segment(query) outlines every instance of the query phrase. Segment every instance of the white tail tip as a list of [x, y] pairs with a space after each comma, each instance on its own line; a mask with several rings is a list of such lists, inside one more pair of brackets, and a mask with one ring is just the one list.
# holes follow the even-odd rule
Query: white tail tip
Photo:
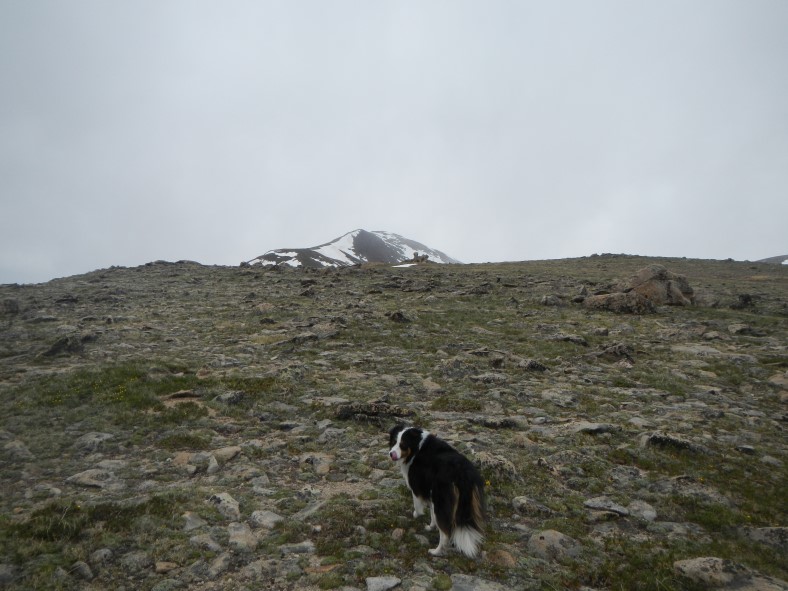
[[484, 538], [483, 534], [477, 530], [470, 527], [459, 527], [454, 532], [452, 536], [452, 541], [457, 549], [468, 557], [475, 558], [478, 554], [479, 548]]

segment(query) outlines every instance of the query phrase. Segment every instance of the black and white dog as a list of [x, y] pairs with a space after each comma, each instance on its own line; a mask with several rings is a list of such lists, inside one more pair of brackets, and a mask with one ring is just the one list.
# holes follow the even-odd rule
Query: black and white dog
[[431, 510], [431, 524], [425, 529], [432, 530], [437, 524], [440, 534], [440, 540], [437, 548], [429, 550], [430, 555], [439, 556], [446, 551], [451, 543], [466, 556], [475, 557], [483, 540], [484, 514], [484, 482], [477, 469], [469, 460], [443, 440], [420, 428], [397, 425], [389, 433], [391, 459], [398, 463], [413, 497], [414, 508], [413, 517], [421, 516], [428, 505]]

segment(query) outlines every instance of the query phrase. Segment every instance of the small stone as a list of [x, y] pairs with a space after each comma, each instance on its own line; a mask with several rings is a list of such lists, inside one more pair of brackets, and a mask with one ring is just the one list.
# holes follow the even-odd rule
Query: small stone
[[200, 517], [196, 513], [192, 512], [187, 512], [182, 515], [182, 517], [185, 521], [184, 527], [184, 531], [191, 531], [207, 525], [207, 522]]
[[77, 449], [87, 452], [94, 452], [100, 448], [105, 442], [114, 437], [114, 435], [108, 433], [94, 432], [90, 432], [80, 437], [74, 444]]
[[567, 556], [572, 557], [577, 555], [580, 549], [576, 541], [572, 538], [554, 530], [544, 530], [534, 534], [529, 538], [528, 545], [528, 551], [533, 555], [546, 560], [559, 560]]
[[743, 529], [743, 535], [753, 541], [771, 547], [788, 555], [788, 527], [782, 527], [760, 527], [762, 528], [751, 527]]
[[224, 464], [230, 461], [240, 454], [242, 450], [240, 446], [231, 446], [212, 451], [212, 455], [220, 464]]
[[6, 563], [0, 563], [0, 585], [9, 585], [15, 580], [17, 573], [17, 569], [14, 565]]
[[71, 570], [76, 576], [83, 580], [88, 581], [92, 580], [94, 577], [94, 575], [88, 564], [82, 561], [78, 561], [72, 565]]
[[216, 506], [217, 510], [226, 518], [232, 521], [240, 521], [240, 512], [239, 503], [228, 493], [219, 493], [210, 497], [208, 501]]
[[220, 471], [220, 467], [218, 462], [215, 456], [211, 455], [208, 461], [208, 465], [206, 469], [206, 473], [210, 475], [215, 474]]
[[287, 544], [280, 546], [279, 549], [282, 555], [291, 554], [314, 554], [316, 550], [314, 543], [308, 540], [300, 543]]
[[606, 496], [594, 497], [596, 498], [589, 499], [584, 502], [584, 507], [597, 511], [611, 512], [623, 516], [629, 516], [629, 511], [621, 505], [617, 504]]
[[172, 562], [160, 561], [155, 563], [155, 572], [158, 574], [165, 574], [170, 572], [178, 568], [178, 564]]
[[498, 548], [489, 552], [486, 559], [492, 564], [499, 567], [509, 568], [513, 568], [517, 566], [517, 561], [511, 553], [503, 549]]
[[585, 421], [582, 421], [575, 423], [569, 427], [572, 433], [576, 433], [599, 434], [612, 432], [620, 430], [620, 427], [607, 423], [593, 423]]
[[183, 587], [184, 587], [185, 583], [179, 580], [175, 579], [164, 579], [152, 587], [150, 591], [174, 591]]
[[19, 461], [29, 460], [34, 458], [34, 456], [23, 442], [18, 440], [14, 440], [7, 443], [3, 448], [12, 459]]
[[777, 468], [781, 468], [783, 465], [782, 461], [772, 456], [766, 455], [760, 458], [760, 462], [767, 465]]
[[526, 515], [540, 514], [549, 515], [554, 512], [548, 507], [526, 496], [517, 496], [512, 501], [513, 508], [519, 513]]
[[632, 516], [650, 522], [656, 521], [657, 513], [653, 506], [643, 501], [637, 500], [630, 503], [627, 507], [627, 509]]
[[229, 544], [231, 548], [238, 552], [250, 552], [254, 550], [257, 545], [258, 540], [251, 530], [248, 525], [241, 523], [232, 523], [228, 525], [229, 540]]
[[461, 574], [452, 574], [451, 577], [452, 584], [451, 591], [510, 591], [511, 587], [494, 582], [485, 580], [477, 577]]
[[397, 578], [398, 577], [388, 575], [388, 576], [367, 577], [366, 579], [367, 591], [387, 591], [396, 587], [401, 584], [401, 579]]
[[279, 522], [283, 520], [283, 516], [271, 511], [266, 510], [264, 511], [256, 511], [251, 514], [250, 522], [253, 527], [271, 529]]
[[96, 469], [89, 469], [65, 479], [67, 483], [85, 487], [105, 489], [116, 489], [123, 488], [123, 484], [118, 480], [114, 473], [106, 470]]
[[232, 558], [230, 554], [225, 552], [215, 558], [209, 566], [207, 575], [210, 580], [218, 578], [219, 576], [230, 568], [232, 562]]
[[103, 548], [95, 551], [91, 554], [89, 559], [91, 564], [96, 567], [106, 564], [111, 558], [113, 554], [109, 548]]
[[125, 554], [120, 560], [121, 566], [126, 570], [132, 573], [139, 573], [152, 566], [153, 562], [151, 558], [147, 553], [140, 551], [136, 551]]
[[195, 547], [205, 549], [210, 551], [217, 552], [221, 550], [221, 546], [208, 534], [203, 534], [192, 536], [189, 540], [190, 544]]

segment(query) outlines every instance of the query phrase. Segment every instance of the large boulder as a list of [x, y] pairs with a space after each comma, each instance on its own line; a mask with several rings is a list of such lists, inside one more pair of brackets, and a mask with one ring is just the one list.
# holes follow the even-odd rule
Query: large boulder
[[602, 310], [616, 313], [627, 314], [644, 314], [656, 312], [655, 304], [650, 300], [644, 296], [634, 291], [630, 291], [626, 293], [621, 292], [597, 295], [587, 297], [583, 302], [583, 306], [592, 310]]
[[634, 275], [619, 285], [617, 291], [628, 293], [632, 291], [643, 296], [658, 306], [665, 305], [692, 305], [695, 301], [694, 291], [688, 282], [685, 276], [670, 272], [664, 266], [657, 264], [652, 264], [640, 270]]

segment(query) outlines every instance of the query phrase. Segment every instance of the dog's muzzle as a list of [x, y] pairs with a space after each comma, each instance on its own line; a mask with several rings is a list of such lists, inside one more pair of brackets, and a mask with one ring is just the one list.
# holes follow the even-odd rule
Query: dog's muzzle
[[397, 461], [399, 458], [396, 452], [397, 451], [392, 450], [389, 455], [393, 461]]

